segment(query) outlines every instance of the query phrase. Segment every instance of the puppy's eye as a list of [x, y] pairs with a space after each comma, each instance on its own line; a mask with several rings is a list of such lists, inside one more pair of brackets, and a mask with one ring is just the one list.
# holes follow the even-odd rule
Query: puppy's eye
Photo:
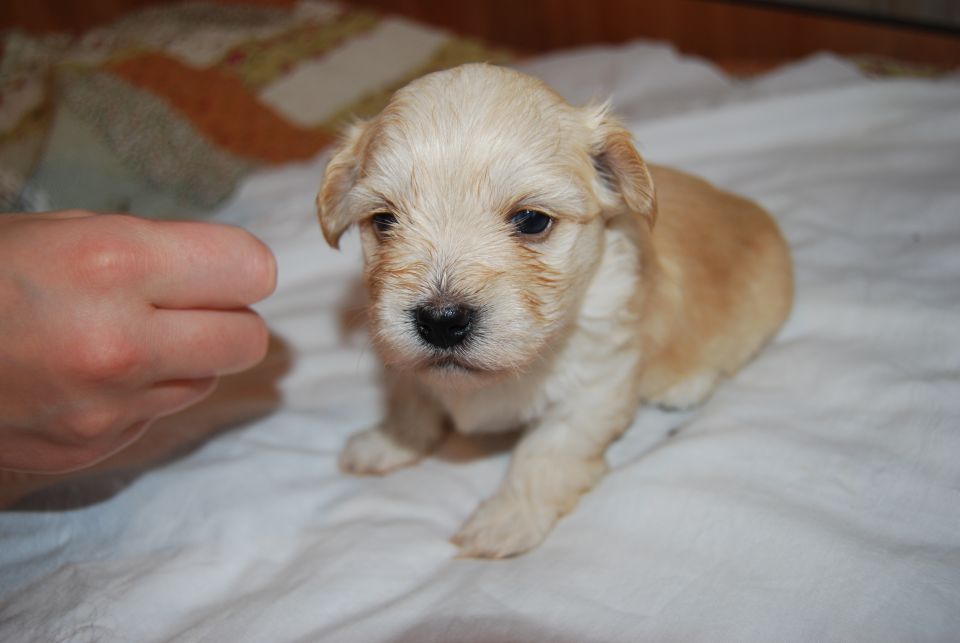
[[519, 211], [512, 216], [511, 222], [520, 234], [529, 236], [538, 235], [546, 231], [552, 223], [552, 218], [542, 212], [534, 210], [525, 209]]
[[378, 235], [382, 237], [390, 232], [390, 231], [397, 222], [396, 216], [388, 212], [383, 212], [372, 215], [372, 223]]

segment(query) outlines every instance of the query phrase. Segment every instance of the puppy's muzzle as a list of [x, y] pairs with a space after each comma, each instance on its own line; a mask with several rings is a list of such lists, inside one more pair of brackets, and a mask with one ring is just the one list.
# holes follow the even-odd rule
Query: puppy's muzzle
[[464, 305], [448, 305], [438, 306], [424, 305], [416, 308], [413, 312], [414, 322], [420, 338], [427, 343], [440, 349], [449, 349], [463, 342], [471, 333], [475, 311], [471, 307]]

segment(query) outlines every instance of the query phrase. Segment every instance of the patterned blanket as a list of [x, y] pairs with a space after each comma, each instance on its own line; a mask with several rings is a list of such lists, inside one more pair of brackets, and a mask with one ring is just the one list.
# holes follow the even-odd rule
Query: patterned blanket
[[151, 7], [74, 37], [63, 34], [36, 36], [18, 32], [3, 33], [0, 54], [0, 211], [77, 208], [183, 218], [200, 216], [229, 196], [239, 180], [256, 168], [312, 158], [336, 138], [338, 129], [350, 119], [376, 114], [394, 89], [427, 72], [471, 61], [508, 62], [511, 53], [408, 21], [319, 1], [303, 0], [281, 8], [190, 2]]

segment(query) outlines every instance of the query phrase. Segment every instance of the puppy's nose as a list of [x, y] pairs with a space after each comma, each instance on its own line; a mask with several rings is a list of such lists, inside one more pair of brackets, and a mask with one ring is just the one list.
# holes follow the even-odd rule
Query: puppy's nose
[[469, 334], [474, 311], [471, 307], [460, 305], [447, 305], [438, 307], [430, 306], [421, 306], [416, 309], [414, 315], [418, 333], [423, 340], [430, 344], [439, 348], [450, 348], [462, 342]]

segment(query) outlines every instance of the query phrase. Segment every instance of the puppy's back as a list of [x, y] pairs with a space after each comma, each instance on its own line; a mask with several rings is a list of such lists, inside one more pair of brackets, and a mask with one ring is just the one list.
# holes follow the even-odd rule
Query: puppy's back
[[740, 368], [774, 335], [789, 314], [793, 297], [792, 265], [788, 248], [773, 218], [756, 203], [717, 188], [703, 180], [674, 169], [650, 166], [657, 192], [659, 216], [650, 241], [656, 260], [657, 277], [643, 314], [649, 329], [646, 342], [648, 358], [641, 388], [644, 397], [653, 400], [673, 386], [703, 374], [730, 375]]

